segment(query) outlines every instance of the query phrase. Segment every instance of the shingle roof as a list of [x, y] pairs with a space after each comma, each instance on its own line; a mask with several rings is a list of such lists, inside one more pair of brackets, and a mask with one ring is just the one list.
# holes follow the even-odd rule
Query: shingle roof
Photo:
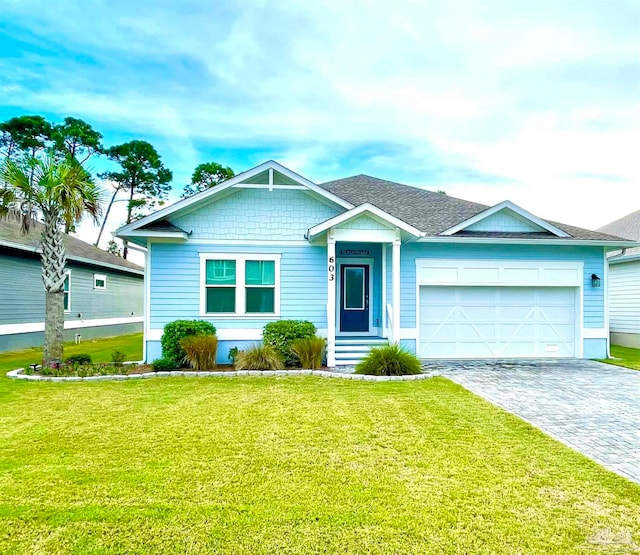
[[[346, 200], [355, 206], [369, 203], [424, 232], [428, 236], [435, 236], [489, 208], [488, 206], [438, 193], [361, 174], [320, 184], [322, 188]], [[620, 241], [620, 237], [549, 221], [570, 235], [569, 239], [611, 241]], [[562, 242], [563, 238], [545, 235], [545, 238], [553, 238]], [[508, 238], [510, 234], [501, 234]], [[533, 234], [526, 237], [532, 238]]]
[[[94, 264], [100, 266], [113, 268], [128, 272], [143, 273], [143, 268], [120, 257], [111, 254], [66, 233], [63, 237], [67, 259], [71, 260]], [[22, 233], [20, 222], [11, 218], [1, 218], [0, 223], [0, 245], [20, 250], [40, 253], [40, 238], [43, 226], [37, 222], [33, 223], [28, 234]]]
[[617, 235], [631, 240], [640, 241], [640, 209], [630, 214], [603, 226], [597, 230], [602, 232]]

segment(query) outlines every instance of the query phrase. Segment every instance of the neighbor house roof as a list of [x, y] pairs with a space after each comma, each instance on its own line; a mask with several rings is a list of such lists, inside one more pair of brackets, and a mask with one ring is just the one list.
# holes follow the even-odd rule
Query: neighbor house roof
[[[418, 229], [428, 236], [437, 236], [458, 224], [488, 209], [489, 206], [449, 196], [445, 194], [389, 181], [362, 174], [321, 184], [323, 188], [356, 206], [365, 203], [369, 203]], [[554, 222], [549, 222], [569, 235], [568, 239], [604, 241], [621, 241], [620, 237], [601, 232], [597, 232]], [[494, 234], [490, 237], [514, 238], [512, 233]], [[545, 233], [544, 238], [556, 238], [561, 242], [564, 238]], [[457, 236], [468, 236], [468, 233], [460, 232]], [[526, 237], [533, 237], [529, 233]]]
[[[67, 260], [143, 275], [143, 268], [127, 260], [109, 253], [68, 234], [62, 234]], [[13, 218], [2, 218], [0, 222], [0, 247], [35, 253], [41, 253], [40, 243], [43, 225], [33, 221], [28, 234], [22, 233], [20, 221]]]
[[[640, 210], [638, 210], [599, 228], [599, 231], [613, 234], [636, 241], [640, 241]], [[640, 256], [640, 247], [624, 249], [621, 258], [628, 260], [633, 258], [634, 260]]]

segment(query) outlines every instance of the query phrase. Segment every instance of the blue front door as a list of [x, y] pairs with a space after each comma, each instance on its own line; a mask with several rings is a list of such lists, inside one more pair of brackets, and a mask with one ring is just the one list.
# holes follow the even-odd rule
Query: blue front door
[[341, 266], [340, 307], [340, 331], [345, 332], [369, 332], [369, 266], [365, 264], [346, 264]]

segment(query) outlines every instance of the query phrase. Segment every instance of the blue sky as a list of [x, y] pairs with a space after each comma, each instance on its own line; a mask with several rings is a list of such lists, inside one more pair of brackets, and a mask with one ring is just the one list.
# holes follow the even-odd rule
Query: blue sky
[[241, 171], [272, 158], [316, 182], [362, 173], [444, 191], [449, 194], [492, 205], [507, 198], [544, 217], [593, 229], [640, 207], [640, 4], [634, 0], [476, 1], [472, 0], [368, 2], [359, 0], [343, 1], [129, 1], [3, 0], [0, 15], [0, 120], [24, 113], [41, 113], [56, 122], [68, 115], [84, 118], [104, 134], [108, 146], [138, 137], [152, 142], [174, 173], [175, 199], [197, 163], [214, 160]]

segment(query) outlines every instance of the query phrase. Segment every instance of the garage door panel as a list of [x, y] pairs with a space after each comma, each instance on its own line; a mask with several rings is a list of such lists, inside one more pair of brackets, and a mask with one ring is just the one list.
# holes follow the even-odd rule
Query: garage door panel
[[423, 286], [420, 290], [420, 356], [427, 358], [566, 357], [576, 356], [577, 313], [575, 288], [473, 286], [451, 287]]

